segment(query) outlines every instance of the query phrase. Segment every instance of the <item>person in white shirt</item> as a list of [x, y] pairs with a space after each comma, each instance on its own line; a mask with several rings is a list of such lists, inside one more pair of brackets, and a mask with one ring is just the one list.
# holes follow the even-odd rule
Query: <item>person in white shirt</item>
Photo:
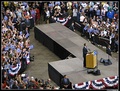
[[80, 20], [81, 23], [83, 23], [85, 19], [85, 17], [83, 13], [81, 13]]
[[103, 7], [107, 13], [109, 5], [106, 3], [105, 4], [104, 2]]
[[77, 21], [77, 13], [78, 11], [76, 7], [73, 7], [73, 20], [76, 21]]
[[101, 19], [104, 21], [106, 21], [105, 15], [106, 13], [106, 11], [102, 6], [101, 11], [101, 17], [102, 15]]
[[50, 13], [49, 9], [47, 7], [46, 9], [46, 13], [45, 11], [46, 15], [46, 23], [48, 24], [49, 23]]
[[84, 2], [81, 3], [82, 7], [86, 8], [87, 6], [88, 5]]

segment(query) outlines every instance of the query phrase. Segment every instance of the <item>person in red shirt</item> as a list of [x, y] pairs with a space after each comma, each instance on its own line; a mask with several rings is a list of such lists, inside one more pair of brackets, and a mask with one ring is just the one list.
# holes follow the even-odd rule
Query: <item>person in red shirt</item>
[[36, 12], [36, 24], [40, 24], [40, 11], [37, 7], [35, 8]]

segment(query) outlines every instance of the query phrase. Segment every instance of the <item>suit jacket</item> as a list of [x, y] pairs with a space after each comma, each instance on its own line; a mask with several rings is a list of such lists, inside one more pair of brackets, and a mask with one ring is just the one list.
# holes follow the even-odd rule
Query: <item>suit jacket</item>
[[107, 54], [111, 56], [112, 54], [111, 53], [111, 49], [109, 48], [107, 48], [106, 51]]
[[83, 57], [86, 56], [86, 55], [88, 51], [86, 47], [83, 47]]

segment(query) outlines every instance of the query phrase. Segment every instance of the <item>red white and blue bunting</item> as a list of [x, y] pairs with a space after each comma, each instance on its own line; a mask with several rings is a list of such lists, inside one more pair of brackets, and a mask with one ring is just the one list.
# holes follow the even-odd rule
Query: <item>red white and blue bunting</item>
[[108, 77], [97, 80], [85, 82], [76, 84], [74, 84], [73, 88], [76, 89], [92, 89], [96, 90], [99, 89], [103, 89], [111, 87], [116, 88], [114, 87], [118, 87], [119, 82], [118, 84], [119, 77], [117, 76], [111, 76], [113, 77]]
[[18, 73], [21, 67], [21, 62], [19, 63], [15, 66], [11, 66], [9, 70], [8, 71], [11, 76], [13, 76]]
[[103, 80], [101, 79], [102, 80], [97, 80], [91, 81], [91, 88], [94, 89], [104, 89], [105, 87], [104, 83], [103, 85]]
[[91, 81], [87, 81], [89, 82], [78, 83], [80, 84], [75, 84], [75, 88], [85, 90], [85, 89], [89, 89], [90, 87]]
[[105, 86], [108, 87], [116, 87], [118, 85], [118, 81], [119, 77], [117, 76], [113, 76], [115, 77], [111, 77], [103, 78]]
[[59, 18], [54, 17], [54, 21], [55, 19], [57, 23], [58, 22], [65, 26], [71, 18], [72, 17], [62, 18], [57, 17]]

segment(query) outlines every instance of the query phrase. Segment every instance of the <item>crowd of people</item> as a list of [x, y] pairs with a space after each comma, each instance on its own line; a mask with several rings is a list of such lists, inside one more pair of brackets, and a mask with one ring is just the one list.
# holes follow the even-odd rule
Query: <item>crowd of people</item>
[[[27, 76], [29, 75], [21, 75], [19, 71], [21, 68], [30, 63], [30, 50], [34, 47], [30, 45], [30, 38], [29, 40], [31, 26], [35, 25], [40, 24], [41, 15], [43, 14], [45, 23], [50, 23], [52, 18], [53, 21], [56, 16], [56, 18], [58, 17], [67, 18], [68, 16], [72, 17], [73, 21], [77, 21], [79, 23], [84, 25], [82, 33], [89, 39], [95, 42], [94, 40], [94, 36], [98, 35], [102, 37], [110, 39], [111, 49], [113, 51], [114, 51], [118, 52], [118, 48], [119, 44], [118, 39], [118, 28], [119, 20], [118, 13], [119, 11], [118, 6], [118, 2], [111, 2], [103, 1], [105, 2], [83, 1], [69, 1], [65, 2], [59, 1], [53, 1], [45, 2], [39, 1], [35, 2], [31, 2], [25, 1], [27, 2], [21, 1], [17, 2], [17, 1], [13, 2], [4, 1], [1, 5], [2, 10], [1, 12], [2, 14], [1, 19], [2, 17], [1, 23], [2, 21], [1, 38], [1, 46], [2, 58], [1, 62], [2, 74], [2, 89], [59, 89], [54, 86], [50, 86], [50, 80], [45, 81], [32, 77]], [[21, 62], [22, 64], [24, 60], [24, 65], [23, 63], [21, 67]], [[15, 70], [12, 73], [11, 70]], [[74, 28], [73, 31], [75, 31]]]
[[112, 52], [118, 52], [118, 45], [119, 47], [118, 38], [119, 37], [118, 34], [119, 19], [118, 15], [119, 11], [118, 6], [118, 2], [95, 2], [91, 1], [89, 2], [81, 2], [81, 4], [80, 4], [78, 9], [77, 6], [78, 8], [78, 4], [75, 4], [75, 6], [73, 6], [73, 20], [81, 25], [81, 30], [82, 36], [84, 36], [90, 41], [94, 44], [97, 44], [98, 43], [97, 39], [98, 37], [103, 38], [107, 41], [108, 40], [109, 42], [107, 46], [106, 44], [106, 48], [108, 45], [111, 45], [111, 48]]
[[[16, 78], [15, 80], [16, 75], [20, 75], [26, 68], [27, 66], [30, 62], [30, 51], [33, 47], [34, 46], [30, 44], [30, 38], [29, 40], [30, 32], [30, 27], [31, 25], [30, 18], [32, 18], [27, 11], [28, 7], [25, 7], [26, 11], [27, 14], [24, 14], [24, 10], [21, 5], [22, 3], [10, 2], [4, 1], [6, 2], [2, 2], [2, 18], [1, 39], [1, 54], [2, 52], [1, 59], [2, 77], [2, 88], [5, 89], [14, 89], [14, 85], [16, 85], [15, 89], [19, 88], [18, 84], [19, 82]], [[23, 3], [23, 6], [24, 6], [27, 4]]]

